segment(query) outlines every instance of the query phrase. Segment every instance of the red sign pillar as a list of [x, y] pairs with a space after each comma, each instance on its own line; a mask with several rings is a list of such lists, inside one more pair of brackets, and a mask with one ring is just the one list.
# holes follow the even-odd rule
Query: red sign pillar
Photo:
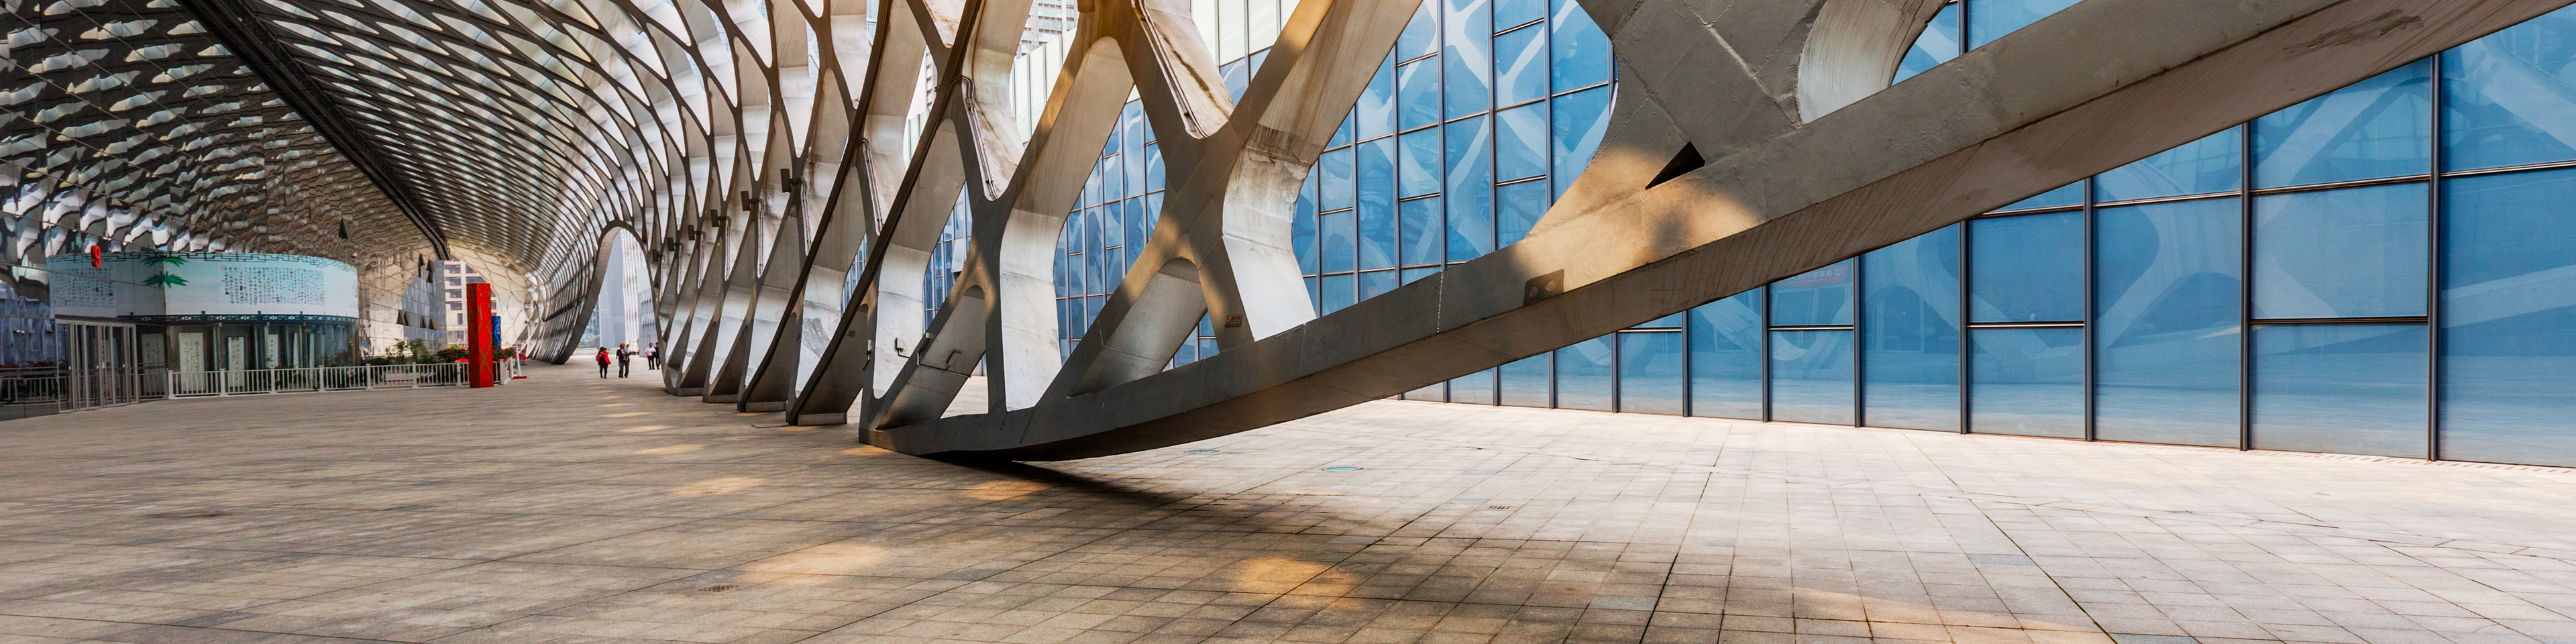
[[476, 388], [493, 387], [496, 381], [495, 348], [494, 344], [495, 332], [492, 310], [491, 284], [487, 283], [467, 284], [467, 309], [469, 378], [470, 386]]

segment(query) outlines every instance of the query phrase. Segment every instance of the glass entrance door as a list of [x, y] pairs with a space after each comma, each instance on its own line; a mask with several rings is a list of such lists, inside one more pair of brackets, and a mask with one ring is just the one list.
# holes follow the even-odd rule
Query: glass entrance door
[[68, 389], [63, 406], [66, 410], [80, 410], [135, 403], [141, 399], [141, 366], [135, 325], [127, 324], [65, 321], [62, 327], [67, 368]]

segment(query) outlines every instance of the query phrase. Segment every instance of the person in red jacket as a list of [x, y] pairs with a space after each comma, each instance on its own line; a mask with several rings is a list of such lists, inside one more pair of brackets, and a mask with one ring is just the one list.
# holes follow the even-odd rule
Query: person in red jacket
[[595, 356], [596, 362], [599, 368], [599, 377], [604, 379], [608, 377], [608, 371], [610, 364], [610, 355], [607, 347], [601, 347]]

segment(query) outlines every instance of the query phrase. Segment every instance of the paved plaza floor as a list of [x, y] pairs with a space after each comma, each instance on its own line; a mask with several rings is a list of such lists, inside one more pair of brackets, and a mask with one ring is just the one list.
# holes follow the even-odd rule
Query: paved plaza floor
[[587, 367], [552, 367], [504, 389], [331, 393], [165, 402], [0, 424], [0, 642], [289, 643], [365, 641], [534, 644], [582, 642], [1471, 643], [1587, 642], [2176, 644], [2263, 641], [2389, 644], [2576, 644], [2576, 470], [2134, 445], [1385, 401], [1221, 439], [1124, 456], [1028, 465], [951, 463], [856, 446], [846, 428], [808, 428], [659, 393], [657, 377], [598, 381]]

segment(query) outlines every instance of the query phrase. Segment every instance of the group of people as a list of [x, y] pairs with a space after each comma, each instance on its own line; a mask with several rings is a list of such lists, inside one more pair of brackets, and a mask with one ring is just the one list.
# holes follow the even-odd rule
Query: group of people
[[[629, 376], [631, 358], [639, 354], [647, 361], [647, 370], [657, 370], [659, 366], [659, 358], [658, 343], [649, 344], [640, 350], [634, 349], [630, 343], [621, 343], [614, 351], [614, 363], [618, 369], [617, 377], [624, 378]], [[612, 358], [612, 351], [603, 345], [595, 356], [601, 378], [607, 378]]]

